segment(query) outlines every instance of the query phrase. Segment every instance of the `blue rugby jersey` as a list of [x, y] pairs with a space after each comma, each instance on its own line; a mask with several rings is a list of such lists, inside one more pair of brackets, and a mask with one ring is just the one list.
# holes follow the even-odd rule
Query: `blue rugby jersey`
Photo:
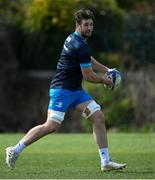
[[76, 32], [75, 32], [70, 35], [67, 38], [64, 43], [62, 51], [60, 57], [57, 67], [57, 70], [54, 78], [51, 83], [51, 88], [59, 88], [75, 90], [78, 89], [82, 89], [82, 74], [81, 69], [80, 67], [84, 68], [86, 67], [90, 67], [91, 65], [90, 48], [85, 39], [82, 37]]

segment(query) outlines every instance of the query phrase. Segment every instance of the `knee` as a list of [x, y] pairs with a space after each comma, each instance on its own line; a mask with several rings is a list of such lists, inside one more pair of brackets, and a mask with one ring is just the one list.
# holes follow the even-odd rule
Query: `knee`
[[60, 126], [60, 125], [54, 122], [51, 122], [47, 121], [44, 125], [43, 123], [43, 127], [45, 131], [47, 134], [52, 133], [58, 130]]

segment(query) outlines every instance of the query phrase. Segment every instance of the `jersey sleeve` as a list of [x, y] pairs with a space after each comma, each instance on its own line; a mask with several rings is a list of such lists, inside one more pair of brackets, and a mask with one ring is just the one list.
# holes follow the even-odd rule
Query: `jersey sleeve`
[[90, 48], [88, 46], [84, 45], [83, 45], [79, 47], [78, 50], [78, 58], [80, 63], [80, 67], [82, 68], [86, 68], [91, 67], [91, 61]]

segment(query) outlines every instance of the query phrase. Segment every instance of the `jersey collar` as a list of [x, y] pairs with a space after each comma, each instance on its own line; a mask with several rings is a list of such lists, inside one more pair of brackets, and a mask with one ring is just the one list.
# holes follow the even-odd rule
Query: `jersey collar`
[[73, 33], [76, 35], [86, 42], [86, 39], [82, 36], [81, 35], [81, 34], [76, 31]]

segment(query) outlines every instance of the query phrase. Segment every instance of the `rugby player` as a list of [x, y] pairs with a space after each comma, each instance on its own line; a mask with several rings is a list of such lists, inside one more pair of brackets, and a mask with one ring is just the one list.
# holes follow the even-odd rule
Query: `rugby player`
[[[46, 122], [33, 128], [14, 146], [8, 147], [6, 150], [6, 162], [9, 168], [12, 169], [15, 167], [15, 163], [20, 154], [24, 148], [48, 134], [56, 131], [60, 127], [65, 115], [68, 108], [72, 107], [82, 112], [82, 115], [87, 118], [92, 122], [93, 132], [94, 138], [98, 148], [101, 161], [101, 170], [105, 171], [122, 169], [126, 167], [126, 164], [117, 163], [111, 160], [109, 156], [107, 138], [104, 115], [99, 104], [82, 88], [82, 81], [83, 79], [91, 83], [98, 83], [109, 86], [112, 85], [111, 79], [107, 78], [106, 74], [110, 69], [97, 61], [91, 54], [91, 50], [86, 40], [91, 36], [93, 31], [93, 27], [94, 15], [90, 10], [86, 9], [79, 9], [75, 14], [75, 22], [76, 24], [75, 31], [67, 37], [64, 43], [58, 64], [56, 73], [54, 79], [52, 80], [49, 92], [50, 98], [48, 109], [47, 118]], [[99, 76], [96, 71], [100, 72]]]

